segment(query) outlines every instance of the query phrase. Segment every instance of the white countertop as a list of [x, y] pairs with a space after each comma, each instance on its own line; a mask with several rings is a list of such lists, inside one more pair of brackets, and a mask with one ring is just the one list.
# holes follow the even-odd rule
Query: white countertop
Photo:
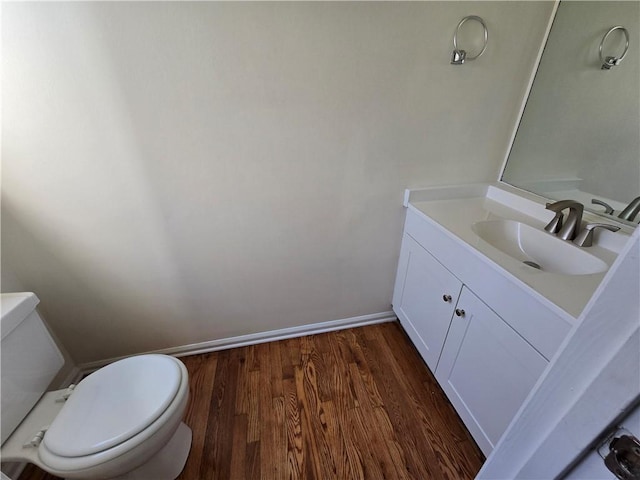
[[[531, 289], [549, 302], [574, 318], [578, 317], [607, 272], [583, 275], [566, 275], [546, 272], [530, 268], [484, 241], [472, 229], [472, 225], [478, 221], [502, 219], [514, 220], [542, 229], [553, 216], [552, 212], [545, 210], [544, 204], [516, 195], [507, 188], [503, 188], [492, 185], [471, 185], [458, 187], [426, 189], [408, 192], [405, 199], [406, 205], [449, 233], [451, 237], [476, 253], [490, 260], [489, 264], [511, 278]], [[608, 248], [604, 248], [596, 243], [587, 251], [602, 260], [610, 266], [617, 256], [616, 249], [624, 243], [629, 236], [624, 233], [603, 237]]]

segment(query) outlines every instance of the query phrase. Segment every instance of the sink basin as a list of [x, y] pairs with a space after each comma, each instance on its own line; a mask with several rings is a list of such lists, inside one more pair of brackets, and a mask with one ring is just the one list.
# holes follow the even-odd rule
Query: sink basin
[[538, 268], [544, 272], [567, 275], [584, 275], [605, 272], [609, 267], [604, 261], [569, 242], [563, 241], [541, 229], [537, 229], [526, 224], [511, 220], [487, 220], [478, 222], [472, 225], [472, 229], [481, 239], [495, 248], [515, 259], [527, 264], [533, 269]]

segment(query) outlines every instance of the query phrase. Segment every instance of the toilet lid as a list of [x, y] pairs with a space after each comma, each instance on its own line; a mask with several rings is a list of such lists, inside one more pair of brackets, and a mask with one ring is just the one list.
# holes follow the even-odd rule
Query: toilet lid
[[181, 379], [181, 371], [175, 360], [170, 357], [162, 355], [142, 355], [118, 361], [100, 369], [82, 380], [77, 386], [45, 434], [43, 441], [48, 449], [56, 455], [68, 457], [78, 457], [94, 454], [113, 447], [129, 439], [149, 426], [165, 411], [177, 394]]

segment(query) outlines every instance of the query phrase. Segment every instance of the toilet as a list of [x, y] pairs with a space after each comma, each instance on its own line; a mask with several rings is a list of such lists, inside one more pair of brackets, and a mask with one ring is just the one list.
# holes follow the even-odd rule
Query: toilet
[[130, 357], [114, 362], [87, 376], [75, 386], [60, 390], [46, 392], [47, 387], [64, 365], [64, 358], [35, 309], [39, 301], [34, 293], [1, 294], [1, 411], [2, 445], [0, 453], [3, 462], [24, 462], [33, 463], [51, 474], [69, 479], [174, 480], [184, 467], [191, 445], [191, 429], [181, 421], [187, 405], [189, 390], [187, 369], [180, 360], [166, 355], [149, 354]]

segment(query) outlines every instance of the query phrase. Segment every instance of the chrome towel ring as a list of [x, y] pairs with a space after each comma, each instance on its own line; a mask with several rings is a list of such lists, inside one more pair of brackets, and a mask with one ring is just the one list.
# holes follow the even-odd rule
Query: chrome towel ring
[[[453, 39], [453, 44], [454, 48], [451, 59], [451, 64], [456, 65], [460, 65], [466, 63], [464, 62], [474, 60], [481, 56], [486, 51], [488, 40], [488, 30], [482, 18], [474, 15], [470, 15], [463, 18], [459, 23], [456, 28]], [[458, 44], [457, 37], [460, 29], [464, 23], [469, 20], [473, 20], [478, 22], [482, 25], [484, 32], [484, 42], [481, 51], [474, 56], [468, 56], [466, 51], [458, 48]]]
[[[610, 70], [612, 67], [620, 65], [621, 62], [627, 54], [629, 46], [629, 32], [625, 27], [621, 26], [614, 26], [606, 32], [600, 43], [599, 48], [599, 54], [602, 65], [601, 68], [603, 70]], [[603, 52], [603, 48], [607, 38], [612, 33], [617, 30], [621, 30], [625, 37], [625, 42], [626, 40], [624, 51], [620, 57], [608, 56], [604, 57]]]

